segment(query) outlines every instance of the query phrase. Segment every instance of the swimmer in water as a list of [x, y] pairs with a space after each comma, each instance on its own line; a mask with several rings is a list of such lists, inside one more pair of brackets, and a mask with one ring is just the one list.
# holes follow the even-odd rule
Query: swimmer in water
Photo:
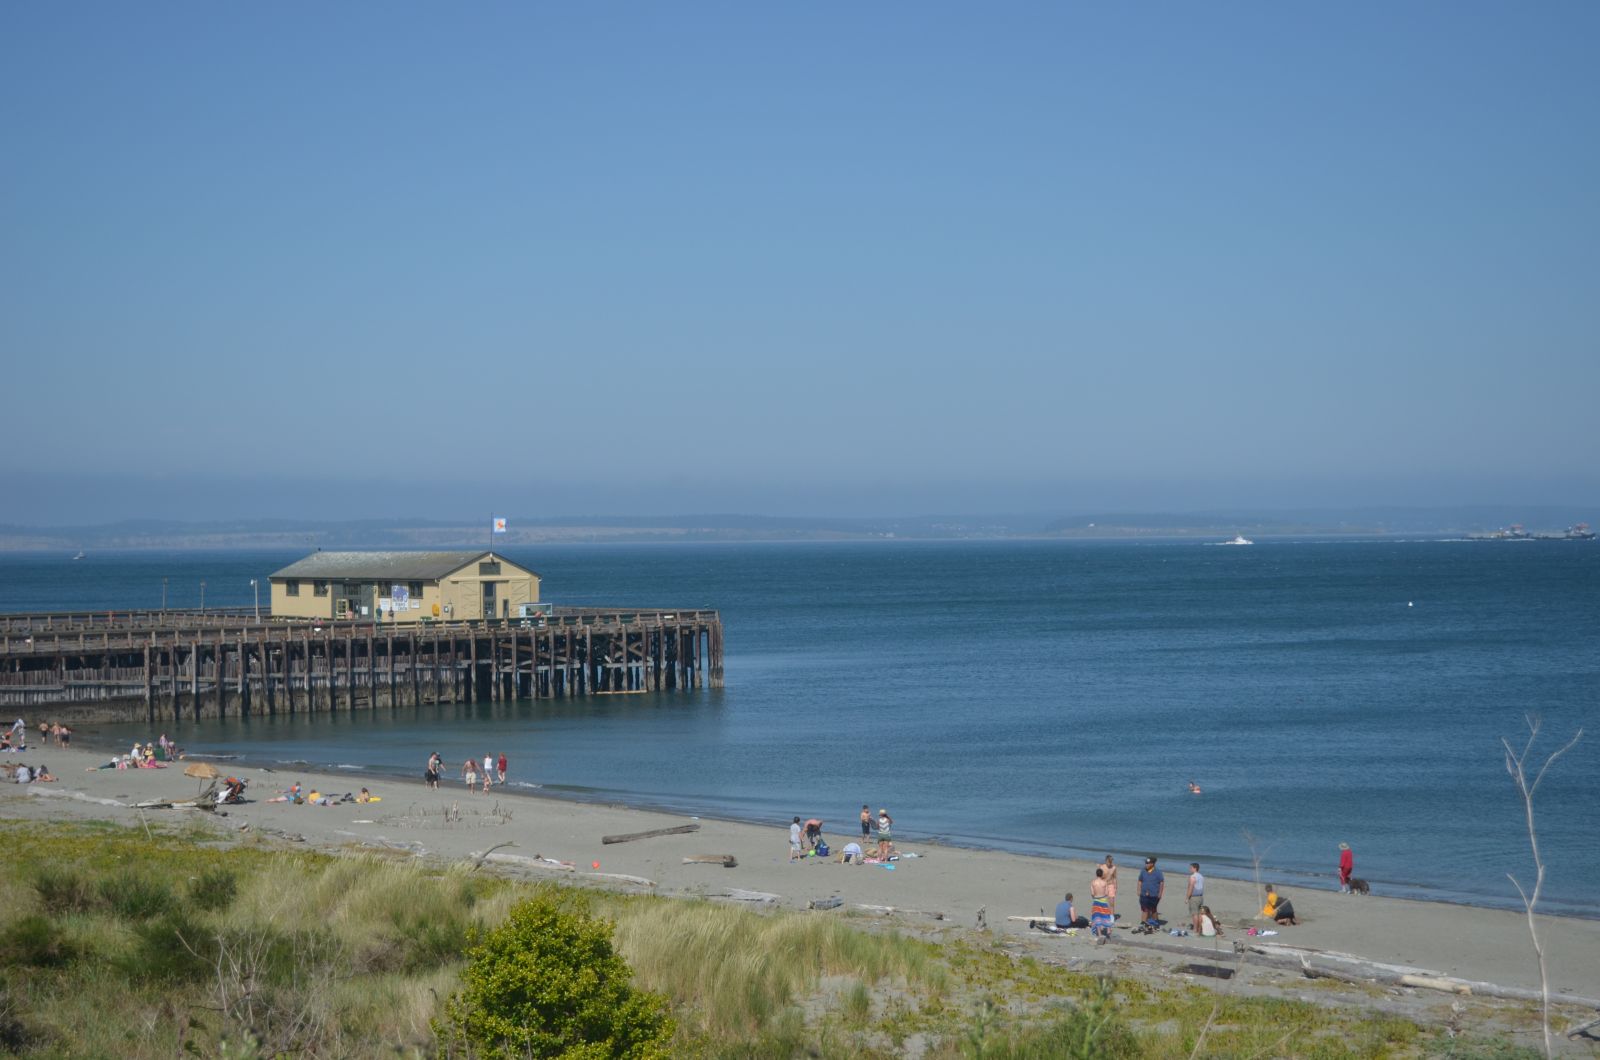
[[1188, 782], [1188, 790], [1190, 794], [1199, 796], [1198, 795], [1202, 794], [1202, 790], [1197, 783], [1192, 780]]

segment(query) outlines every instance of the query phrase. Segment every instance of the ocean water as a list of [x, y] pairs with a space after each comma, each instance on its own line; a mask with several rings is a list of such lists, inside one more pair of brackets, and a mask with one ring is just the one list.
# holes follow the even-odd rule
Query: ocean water
[[[1600, 917], [1600, 848], [1590, 816], [1600, 799], [1600, 547], [1592, 543], [1268, 539], [1246, 549], [1193, 542], [914, 542], [588, 546], [506, 550], [543, 574], [545, 595], [556, 603], [720, 608], [726, 629], [726, 690], [566, 701], [466, 705], [276, 719], [166, 724], [166, 733], [194, 751], [273, 764], [290, 780], [297, 764], [342, 767], [352, 776], [417, 775], [431, 750], [451, 762], [505, 752], [513, 781], [551, 793], [773, 823], [776, 850], [790, 816], [821, 816], [838, 832], [852, 831], [862, 803], [890, 808], [901, 836], [1056, 855], [1159, 855], [1173, 871], [1192, 858], [1217, 875], [1249, 877], [1253, 846], [1269, 877], [1295, 888], [1332, 887], [1340, 840], [1355, 848], [1357, 871], [1380, 893], [1506, 906], [1517, 901], [1506, 873], [1532, 880], [1528, 843], [1500, 738], [1522, 745], [1527, 713], [1542, 718], [1546, 752], [1583, 726], [1590, 732], [1547, 776], [1537, 795], [1547, 911]], [[299, 552], [129, 553], [0, 556], [0, 610], [157, 607], [164, 576], [172, 606], [194, 606], [204, 578], [208, 605], [250, 604], [250, 582], [299, 557]], [[117, 744], [157, 734], [142, 726], [98, 726], [79, 742]]]

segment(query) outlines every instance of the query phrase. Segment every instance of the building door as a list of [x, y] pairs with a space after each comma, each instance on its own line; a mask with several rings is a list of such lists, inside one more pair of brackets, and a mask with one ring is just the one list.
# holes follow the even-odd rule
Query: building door
[[482, 590], [482, 604], [481, 617], [485, 619], [495, 618], [498, 612], [497, 597], [497, 583], [490, 581], [481, 582]]

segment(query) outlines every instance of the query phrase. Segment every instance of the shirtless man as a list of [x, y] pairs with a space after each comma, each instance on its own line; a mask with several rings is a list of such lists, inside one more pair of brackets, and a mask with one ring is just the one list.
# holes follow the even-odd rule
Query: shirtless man
[[1103, 945], [1110, 936], [1113, 920], [1108, 894], [1109, 886], [1106, 880], [1106, 869], [1104, 865], [1096, 867], [1096, 874], [1090, 885], [1091, 903], [1091, 931], [1097, 938], [1097, 945]]
[[1117, 868], [1112, 855], [1107, 854], [1103, 863], [1100, 867], [1107, 887], [1107, 897], [1112, 920], [1116, 919], [1115, 904], [1118, 886], [1117, 879]]

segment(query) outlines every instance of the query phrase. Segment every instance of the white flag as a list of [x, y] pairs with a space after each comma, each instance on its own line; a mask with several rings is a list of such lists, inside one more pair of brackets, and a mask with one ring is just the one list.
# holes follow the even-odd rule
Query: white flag
[[506, 519], [497, 517], [493, 519], [492, 533], [506, 533]]

